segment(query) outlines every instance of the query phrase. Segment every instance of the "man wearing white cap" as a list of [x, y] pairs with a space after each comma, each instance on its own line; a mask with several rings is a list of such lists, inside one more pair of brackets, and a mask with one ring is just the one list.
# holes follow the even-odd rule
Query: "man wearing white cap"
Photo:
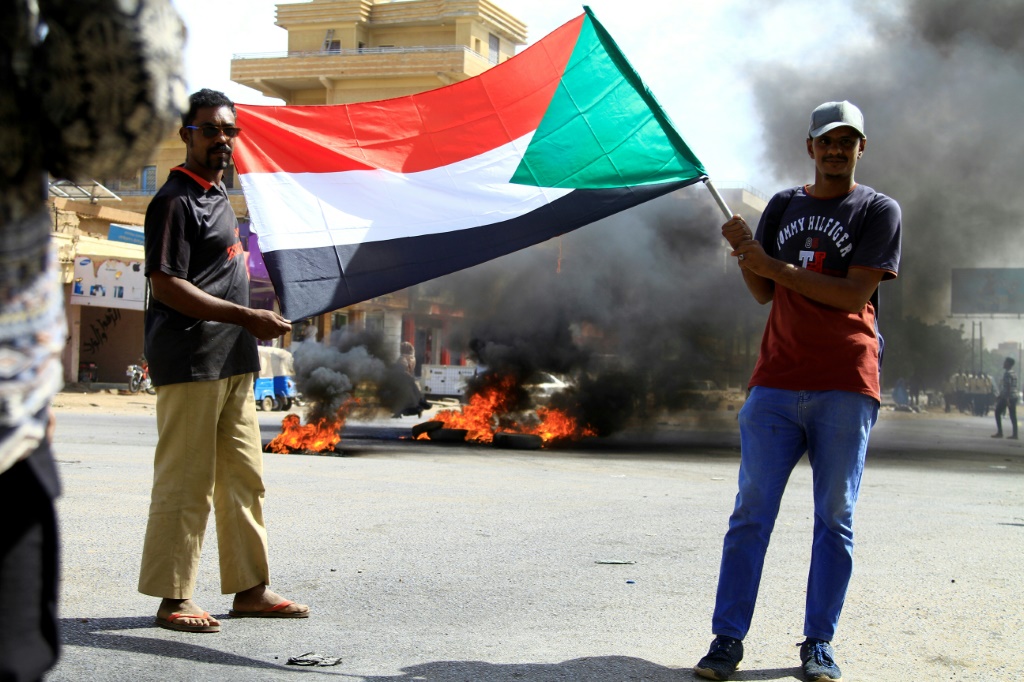
[[750, 394], [739, 414], [741, 449], [738, 493], [724, 543], [712, 629], [715, 638], [707, 655], [693, 669], [705, 679], [727, 680], [743, 658], [743, 641], [750, 626], [767, 547], [789, 476], [806, 451], [812, 469], [814, 510], [813, 539], [800, 658], [806, 680], [842, 680], [831, 645], [852, 573], [853, 519], [870, 431], [877, 418], [880, 398], [879, 375], [883, 343], [877, 326], [878, 283], [896, 277], [901, 253], [901, 213], [896, 201], [854, 181], [854, 170], [866, 147], [863, 115], [855, 105], [845, 101], [824, 103], [812, 112], [806, 147], [815, 168], [813, 183], [778, 192], [767, 205], [754, 235], [738, 214], [722, 227], [749, 291], [760, 304], [772, 303], [758, 358], [749, 386]]

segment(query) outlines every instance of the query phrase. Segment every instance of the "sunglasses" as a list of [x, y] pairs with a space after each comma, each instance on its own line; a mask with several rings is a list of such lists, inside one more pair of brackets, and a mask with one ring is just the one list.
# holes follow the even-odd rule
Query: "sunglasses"
[[190, 130], [200, 130], [205, 138], [213, 138], [222, 133], [229, 138], [235, 138], [241, 133], [241, 129], [233, 126], [217, 126], [210, 124], [199, 126], [189, 125], [184, 127]]

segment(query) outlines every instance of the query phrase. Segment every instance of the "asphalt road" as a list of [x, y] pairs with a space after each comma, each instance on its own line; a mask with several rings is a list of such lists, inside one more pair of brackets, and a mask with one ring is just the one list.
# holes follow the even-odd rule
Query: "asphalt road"
[[[734, 497], [739, 447], [731, 419], [693, 419], [570, 449], [523, 452], [400, 440], [417, 418], [350, 426], [343, 441], [344, 457], [266, 455], [266, 477], [273, 588], [312, 607], [309, 620], [230, 620], [230, 597], [219, 594], [215, 535], [210, 526], [195, 600], [223, 620], [222, 633], [203, 635], [170, 632], [152, 626], [157, 601], [135, 591], [147, 510], [155, 429], [152, 415], [59, 413], [56, 448], [66, 491], [58, 504], [63, 536], [62, 629], [65, 651], [49, 680], [294, 680], [304, 675], [370, 682], [662, 682], [693, 679], [690, 668], [707, 648], [721, 540]], [[992, 440], [990, 418], [884, 414], [875, 431], [857, 517], [856, 569], [835, 646], [847, 681], [1021, 679], [1024, 675], [1024, 571], [1024, 448], [1017, 442]], [[798, 656], [812, 517], [806, 460], [793, 475], [774, 534], [743, 666], [735, 680], [799, 680]], [[297, 667], [287, 659], [309, 652], [342, 659], [333, 667]], [[264, 414], [265, 441], [275, 434], [281, 415]]]

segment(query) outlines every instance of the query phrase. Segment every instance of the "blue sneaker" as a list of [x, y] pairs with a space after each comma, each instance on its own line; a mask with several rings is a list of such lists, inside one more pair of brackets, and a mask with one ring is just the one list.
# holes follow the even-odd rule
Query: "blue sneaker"
[[743, 656], [743, 645], [741, 640], [719, 634], [712, 643], [707, 655], [703, 657], [693, 669], [696, 674], [706, 679], [721, 681], [728, 680], [729, 676], [736, 671]]
[[821, 639], [807, 638], [800, 646], [800, 656], [805, 679], [811, 682], [840, 682], [842, 678], [841, 670], [834, 660], [834, 651], [830, 643]]

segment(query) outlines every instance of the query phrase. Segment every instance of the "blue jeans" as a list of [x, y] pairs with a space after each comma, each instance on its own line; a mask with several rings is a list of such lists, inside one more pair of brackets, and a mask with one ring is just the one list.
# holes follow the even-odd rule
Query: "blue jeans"
[[792, 391], [755, 386], [740, 412], [741, 454], [739, 490], [725, 539], [713, 623], [713, 634], [743, 639], [750, 626], [767, 548], [788, 479], [803, 453], [807, 451], [813, 477], [814, 523], [811, 563], [808, 578], [804, 628], [804, 636], [831, 641], [836, 629], [852, 572], [853, 516], [861, 481], [870, 430], [877, 419], [879, 403], [869, 396], [845, 391]]

